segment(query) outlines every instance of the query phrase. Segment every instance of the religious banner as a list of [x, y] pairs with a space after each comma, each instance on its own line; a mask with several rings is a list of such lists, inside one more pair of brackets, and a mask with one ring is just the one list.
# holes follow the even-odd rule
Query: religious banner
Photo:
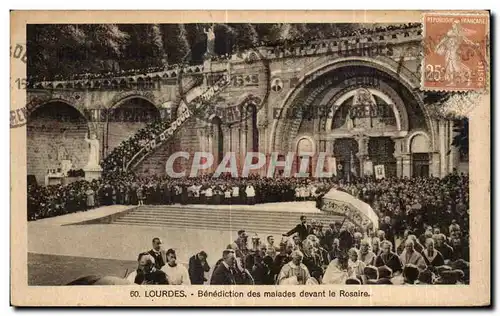
[[366, 176], [373, 176], [373, 162], [370, 160], [365, 160], [363, 166], [363, 174]]
[[383, 165], [377, 165], [374, 167], [375, 173], [375, 178], [378, 179], [384, 179], [385, 177], [385, 166]]

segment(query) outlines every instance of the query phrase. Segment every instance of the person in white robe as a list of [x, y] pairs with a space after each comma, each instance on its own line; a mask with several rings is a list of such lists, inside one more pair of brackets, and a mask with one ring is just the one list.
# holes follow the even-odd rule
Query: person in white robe
[[355, 277], [352, 270], [348, 265], [348, 259], [345, 255], [345, 253], [341, 253], [337, 258], [331, 261], [326, 270], [322, 280], [324, 284], [345, 284], [346, 280], [351, 277]]
[[166, 254], [167, 262], [161, 269], [166, 274], [169, 285], [191, 285], [189, 274], [187, 269], [184, 265], [176, 263], [176, 255], [175, 250], [169, 249]]
[[351, 248], [349, 251], [349, 257], [348, 266], [351, 270], [353, 275], [357, 277], [363, 275], [364, 273], [364, 268], [366, 267], [365, 263], [359, 260], [359, 256], [358, 251], [356, 248]]
[[301, 251], [296, 250], [291, 253], [292, 260], [283, 266], [278, 276], [277, 281], [277, 285], [305, 285], [307, 280], [310, 278], [310, 274], [306, 266], [302, 263], [303, 255]]

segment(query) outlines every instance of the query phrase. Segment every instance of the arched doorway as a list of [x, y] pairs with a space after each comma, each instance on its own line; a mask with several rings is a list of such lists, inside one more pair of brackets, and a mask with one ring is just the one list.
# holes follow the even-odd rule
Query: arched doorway
[[356, 155], [359, 150], [358, 142], [352, 138], [340, 138], [335, 140], [334, 145], [334, 155], [336, 159], [337, 167], [337, 177], [346, 181], [350, 181], [354, 177], [358, 176], [360, 173], [360, 169], [359, 160]]
[[380, 165], [384, 165], [385, 173], [385, 177], [395, 177], [397, 173], [396, 160], [394, 156], [395, 144], [393, 140], [389, 137], [370, 137], [368, 143], [368, 156], [371, 161], [373, 166]]
[[222, 121], [219, 117], [215, 117], [211, 120], [211, 124], [212, 144], [212, 151], [214, 158], [214, 163], [219, 164], [222, 160], [224, 156], [224, 137], [222, 127]]
[[296, 157], [296, 164], [294, 169], [297, 172], [301, 171], [302, 164], [308, 162], [307, 167], [303, 171], [312, 175], [312, 161], [314, 153], [314, 145], [312, 140], [304, 137], [299, 140], [297, 144]]
[[[335, 138], [351, 137], [348, 134], [360, 134], [366, 136], [392, 136], [385, 134], [386, 129], [391, 129], [392, 135], [398, 135], [397, 131], [425, 130], [432, 134], [431, 122], [419, 95], [414, 92], [413, 81], [406, 76], [399, 75], [391, 65], [367, 59], [359, 60], [354, 58], [350, 60], [338, 61], [324, 65], [311, 72], [289, 93], [280, 108], [279, 115], [272, 123], [269, 144], [270, 151], [277, 151], [282, 152], [290, 150], [289, 145], [297, 136], [303, 119], [292, 114], [298, 109], [307, 109], [312, 108], [312, 112], [320, 115], [314, 115], [316, 131], [343, 129], [344, 131], [330, 137]], [[337, 105], [341, 106], [346, 102], [337, 102], [340, 96], [347, 95], [352, 98], [347, 103], [351, 105], [355, 104], [353, 96], [363, 89], [369, 91], [370, 99], [374, 105], [368, 113], [365, 106], [362, 111], [352, 111], [346, 106], [337, 114]], [[371, 133], [364, 133], [368, 129], [378, 129], [379, 131]], [[347, 129], [359, 129], [354, 133], [348, 133]], [[366, 105], [364, 101], [358, 103]], [[334, 111], [328, 113], [329, 108]], [[338, 116], [333, 117], [331, 113]]]
[[112, 108], [108, 110], [107, 121], [107, 127], [105, 135], [105, 148], [106, 154], [110, 152], [123, 141], [136, 133], [139, 129], [144, 128], [147, 124], [159, 119], [160, 119], [160, 111], [150, 102], [142, 98], [135, 97], [122, 101]]
[[429, 152], [430, 148], [429, 139], [423, 134], [417, 134], [411, 138], [410, 148], [412, 164], [412, 173], [411, 173], [413, 177], [429, 177], [429, 163], [430, 157]]
[[77, 170], [82, 168], [86, 165], [88, 157], [88, 145], [85, 141], [85, 137], [89, 131], [87, 120], [75, 107], [63, 102], [56, 101], [44, 104], [35, 110], [29, 117], [27, 125], [27, 171], [28, 175], [33, 175], [36, 179], [38, 184], [44, 184], [49, 169], [54, 170], [61, 170], [68, 168]]

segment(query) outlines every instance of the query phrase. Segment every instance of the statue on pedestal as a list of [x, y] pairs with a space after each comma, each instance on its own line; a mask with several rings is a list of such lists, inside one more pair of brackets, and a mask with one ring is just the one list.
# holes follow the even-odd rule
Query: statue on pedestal
[[89, 139], [86, 134], [85, 139], [85, 141], [89, 144], [90, 148], [88, 161], [86, 167], [86, 168], [93, 169], [98, 169], [100, 168], [99, 163], [100, 162], [99, 155], [99, 140], [98, 140], [96, 135], [95, 134], [91, 134], [90, 139]]
[[215, 38], [214, 25], [212, 24], [211, 26], [204, 30], [205, 35], [206, 33], [207, 39], [207, 44], [206, 53], [205, 53], [208, 58], [215, 55]]
[[89, 156], [87, 164], [83, 169], [85, 173], [85, 180], [90, 181], [100, 178], [102, 170], [101, 166], [100, 168], [99, 141], [95, 134], [91, 134], [90, 139], [85, 135], [85, 140], [90, 146]]

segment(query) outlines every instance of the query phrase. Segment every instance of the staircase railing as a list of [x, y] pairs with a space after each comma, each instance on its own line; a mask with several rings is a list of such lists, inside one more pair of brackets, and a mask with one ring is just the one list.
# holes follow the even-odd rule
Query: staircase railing
[[203, 91], [200, 95], [196, 96], [190, 101], [188, 101], [190, 104], [183, 108], [186, 109], [178, 116], [176, 120], [172, 122], [168, 128], [145, 144], [129, 161], [125, 167], [125, 171], [131, 170], [138, 166], [148, 155], [154, 151], [154, 149], [160, 146], [170, 139], [183, 127], [184, 123], [194, 116], [195, 113], [203, 110], [208, 103], [228, 86], [230, 82], [228, 74], [224, 73], [220, 79], [207, 89]]

